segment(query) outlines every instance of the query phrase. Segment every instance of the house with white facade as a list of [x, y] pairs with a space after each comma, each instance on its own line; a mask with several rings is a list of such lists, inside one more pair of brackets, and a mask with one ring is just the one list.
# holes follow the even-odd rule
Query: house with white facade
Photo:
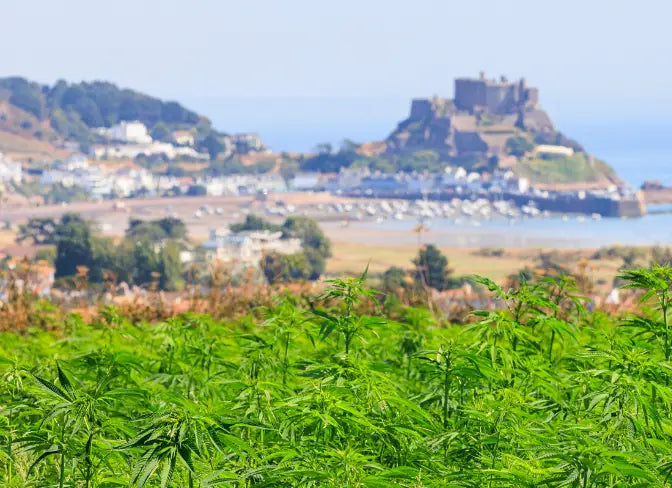
[[172, 133], [172, 137], [175, 142], [179, 145], [186, 146], [193, 146], [195, 143], [195, 139], [194, 135], [192, 131], [182, 130], [177, 130]]
[[23, 178], [23, 174], [21, 165], [2, 153], [0, 153], [0, 183], [20, 183]]
[[118, 141], [128, 143], [148, 144], [152, 142], [152, 139], [148, 132], [147, 127], [142, 123], [138, 121], [121, 121], [120, 123], [109, 128], [98, 128], [94, 130], [97, 134], [113, 141]]
[[302, 248], [301, 240], [296, 238], [282, 239], [282, 232], [258, 231], [234, 233], [227, 230], [217, 229], [211, 229], [210, 238], [203, 246], [206, 250], [206, 257], [210, 260], [218, 260], [224, 262], [237, 262], [256, 266], [262, 258], [264, 253], [273, 252], [284, 254], [293, 254], [299, 252]]

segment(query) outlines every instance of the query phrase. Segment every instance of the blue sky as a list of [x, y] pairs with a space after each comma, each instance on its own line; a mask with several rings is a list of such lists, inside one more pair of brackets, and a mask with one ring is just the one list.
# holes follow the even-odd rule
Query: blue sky
[[672, 3], [662, 0], [618, 1], [580, 0], [404, 1], [341, 0], [337, 2], [252, 0], [228, 1], [116, 0], [108, 3], [85, 0], [3, 0], [0, 34], [1, 74], [22, 74], [48, 83], [60, 77], [73, 80], [104, 78], [165, 95], [285, 96], [289, 95], [342, 96], [408, 96], [450, 91], [452, 77], [485, 70], [492, 75], [526, 76], [532, 83], [543, 87], [546, 97], [670, 98], [672, 79], [672, 38], [669, 31]]
[[4, 0], [0, 20], [0, 76], [19, 74], [49, 84], [60, 77], [72, 81], [103, 79], [192, 105], [207, 115], [223, 130], [256, 130], [281, 142], [286, 133], [306, 129], [306, 138], [340, 134], [353, 127], [354, 136], [390, 130], [406, 114], [409, 98], [430, 95], [452, 96], [452, 78], [485, 71], [490, 76], [526, 77], [529, 84], [540, 87], [542, 101], [560, 127], [618, 120], [672, 122], [672, 36], [669, 25], [672, 14], [672, 2], [664, 0], [555, 0], [370, 1], [268, 0], [223, 1], [121, 0], [98, 2], [88, 0]]

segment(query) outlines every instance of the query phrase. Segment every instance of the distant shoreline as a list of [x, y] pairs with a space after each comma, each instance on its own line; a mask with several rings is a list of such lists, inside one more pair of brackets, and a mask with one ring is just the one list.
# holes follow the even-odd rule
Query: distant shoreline
[[[443, 219], [430, 219], [425, 222], [429, 229], [420, 236], [420, 243], [432, 243], [442, 247], [529, 249], [593, 249], [605, 246], [620, 245], [646, 246], [657, 245], [672, 245], [672, 213], [661, 213], [633, 219], [604, 218], [596, 222], [587, 217], [572, 216], [564, 220], [560, 217], [509, 220], [500, 217], [474, 222], [465, 217], [453, 220]], [[121, 200], [117, 205], [112, 201], [74, 203], [67, 206], [49, 205], [34, 207], [9, 208], [0, 206], [1, 219], [15, 226], [32, 217], [56, 217], [69, 212], [81, 213], [85, 218], [97, 220], [104, 225], [102, 231], [109, 235], [122, 235], [130, 218], [155, 219], [174, 214], [185, 221], [193, 239], [205, 241], [211, 228], [226, 228], [230, 223], [242, 221], [245, 212], [264, 216], [263, 206], [251, 197], [176, 197], [164, 198]], [[345, 216], [324, 213], [318, 219], [321, 226], [333, 241], [374, 246], [417, 246], [419, 235], [411, 231], [419, 222], [411, 217], [404, 220], [388, 220], [378, 223], [373, 220], [351, 221], [344, 227]], [[298, 206], [355, 201], [325, 193], [281, 193], [268, 196], [270, 201], [281, 201]], [[193, 214], [203, 205], [223, 208], [222, 215], [205, 215], [197, 219]], [[280, 217], [269, 218], [281, 221]]]

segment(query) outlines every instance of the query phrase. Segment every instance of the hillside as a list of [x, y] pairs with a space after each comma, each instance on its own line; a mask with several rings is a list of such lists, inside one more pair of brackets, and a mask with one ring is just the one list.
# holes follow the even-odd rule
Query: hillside
[[599, 186], [622, 185], [615, 173], [607, 164], [589, 155], [580, 143], [566, 136], [555, 127], [550, 116], [539, 104], [539, 89], [527, 85], [524, 79], [510, 82], [504, 77], [498, 80], [487, 79], [483, 73], [479, 78], [456, 78], [453, 98], [438, 97], [413, 99], [408, 117], [401, 121], [385, 140], [358, 144], [347, 141], [335, 152], [327, 145], [321, 145], [319, 153], [303, 160], [302, 168], [313, 171], [334, 172], [343, 167], [366, 167], [384, 172], [407, 171], [441, 171], [446, 165], [461, 166], [471, 171], [509, 170], [538, 184], [595, 184]]
[[582, 145], [557, 130], [548, 114], [540, 105], [538, 88], [528, 87], [524, 79], [512, 82], [503, 77], [498, 80], [487, 79], [483, 73], [479, 78], [456, 78], [453, 99], [435, 97], [428, 99], [417, 99], [412, 102], [410, 113], [385, 140], [385, 153], [389, 155], [411, 154], [421, 151], [435, 151], [442, 160], [472, 169], [501, 167], [512, 170], [536, 183], [555, 184], [602, 182], [606, 184], [620, 183], [614, 172], [606, 163], [596, 160], [586, 152]]
[[[28, 148], [27, 152], [45, 153], [44, 148], [35, 152], [35, 146], [68, 147], [67, 142], [75, 142], [84, 148], [94, 141], [91, 128], [110, 127], [122, 121], [139, 121], [146, 125], [155, 139], [163, 140], [170, 137], [171, 131], [185, 129], [194, 131], [203, 139], [212, 132], [210, 120], [172, 101], [165, 101], [133, 90], [120, 88], [111, 83], [102, 81], [75, 83], [70, 84], [61, 80], [52, 86], [44, 85], [18, 77], [0, 78], [0, 131], [18, 136]], [[7, 149], [0, 138], [0, 151]]]

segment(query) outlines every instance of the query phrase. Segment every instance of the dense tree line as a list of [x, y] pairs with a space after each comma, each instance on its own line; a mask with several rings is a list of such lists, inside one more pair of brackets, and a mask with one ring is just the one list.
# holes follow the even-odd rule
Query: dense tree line
[[9, 92], [8, 99], [11, 104], [33, 115], [40, 121], [49, 121], [52, 128], [62, 137], [83, 142], [89, 139], [90, 127], [109, 127], [123, 121], [137, 120], [148, 126], [153, 133], [159, 135], [157, 131], [163, 130], [165, 136], [168, 128], [187, 127], [197, 127], [208, 133], [210, 122], [196, 113], [185, 108], [177, 102], [165, 101], [128, 89], [122, 89], [111, 83], [101, 81], [76, 83], [70, 84], [60, 79], [54, 86], [43, 85], [18, 77], [0, 78], [0, 89]]
[[434, 172], [440, 171], [449, 163], [443, 160], [435, 150], [424, 150], [412, 152], [405, 154], [383, 154], [376, 156], [368, 156], [361, 153], [358, 149], [358, 145], [351, 141], [345, 140], [337, 151], [328, 143], [319, 144], [314, 154], [303, 158], [298, 162], [299, 168], [304, 171], [328, 173], [337, 172], [344, 168], [368, 168], [374, 171], [380, 171], [384, 173], [407, 172], [421, 172], [425, 171]]
[[35, 243], [55, 245], [56, 253], [54, 262], [56, 279], [63, 283], [84, 272], [90, 283], [115, 282], [124, 282], [146, 287], [155, 286], [164, 290], [180, 290], [183, 285], [183, 269], [180, 253], [187, 236], [184, 223], [178, 219], [168, 218], [151, 221], [131, 219], [124, 238], [118, 242], [113, 239], [100, 235], [89, 221], [76, 214], [66, 214], [59, 220], [44, 218], [31, 219], [21, 227], [18, 240], [32, 239]]

